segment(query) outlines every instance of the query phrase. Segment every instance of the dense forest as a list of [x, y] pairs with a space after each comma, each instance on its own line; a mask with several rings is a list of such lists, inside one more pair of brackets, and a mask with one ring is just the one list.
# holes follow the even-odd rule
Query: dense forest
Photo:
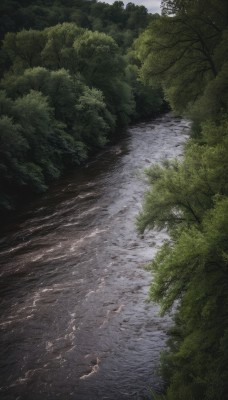
[[169, 162], [148, 169], [147, 173], [151, 188], [146, 194], [143, 209], [138, 218], [138, 228], [141, 232], [155, 227], [168, 229], [170, 238], [160, 249], [150, 266], [154, 276], [150, 291], [150, 298], [161, 305], [162, 314], [171, 312], [175, 322], [169, 333], [169, 348], [162, 354], [161, 371], [166, 384], [166, 395], [155, 397], [171, 400], [228, 400], [228, 201], [227, 197], [228, 191], [227, 179], [228, 173], [228, 2], [223, 0], [163, 0], [162, 5], [162, 16], [142, 34], [137, 42], [137, 51], [142, 62], [141, 75], [146, 83], [153, 83], [155, 79], [161, 82], [165, 92], [165, 97], [176, 113], [188, 116], [192, 121], [191, 137], [186, 146], [183, 160]]
[[0, 86], [0, 211], [13, 210], [17, 205], [18, 199], [24, 199], [46, 191], [51, 182], [59, 177], [65, 170], [81, 164], [90, 156], [108, 143], [113, 136], [130, 122], [157, 114], [162, 108], [164, 103], [161, 86], [149, 87], [138, 80], [138, 72], [141, 65], [132, 46], [133, 42], [149, 23], [153, 23], [160, 16], [148, 14], [146, 8], [129, 3], [125, 8], [123, 2], [117, 1], [112, 5], [100, 3], [95, 0], [43, 1], [23, 1], [1, 1], [1, 33], [0, 68], [2, 77]]
[[168, 230], [169, 238], [160, 249], [149, 267], [153, 275], [150, 293], [151, 300], [160, 304], [162, 314], [169, 313], [173, 316], [173, 326], [169, 331], [168, 349], [161, 355], [161, 371], [165, 384], [165, 393], [155, 399], [178, 400], [228, 400], [228, 181], [228, 3], [224, 0], [162, 0], [162, 16], [149, 14], [145, 7], [116, 1], [111, 5], [93, 0], [32, 0], [6, 1], [0, 3], [0, 73], [0, 213], [16, 209], [19, 200], [45, 192], [52, 182], [68, 169], [81, 165], [104, 146], [131, 122], [154, 116], [169, 105], [177, 115], [183, 115], [192, 121], [191, 135], [180, 161], [175, 160], [151, 167], [146, 172], [151, 186], [146, 194], [142, 211], [138, 217], [139, 232], [155, 228]]

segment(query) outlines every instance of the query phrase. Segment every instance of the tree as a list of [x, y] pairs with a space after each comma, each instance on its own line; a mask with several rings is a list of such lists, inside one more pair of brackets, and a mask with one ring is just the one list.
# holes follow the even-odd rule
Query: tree
[[228, 122], [224, 121], [219, 127], [214, 122], [204, 125], [200, 146], [196, 140], [192, 140], [187, 148], [184, 160], [180, 162], [170, 162], [161, 167], [157, 166], [149, 169], [148, 174], [152, 187], [146, 196], [143, 210], [138, 219], [138, 226], [141, 232], [147, 228], [167, 228], [171, 238], [161, 248], [149, 267], [153, 272], [153, 280], [150, 291], [150, 296], [152, 300], [160, 303], [162, 314], [174, 310], [175, 326], [170, 330], [169, 351], [164, 354], [162, 360], [163, 377], [167, 380], [168, 386], [166, 396], [168, 400], [196, 399], [209, 400], [227, 399], [227, 380], [228, 374], [227, 365], [228, 349], [227, 344], [228, 322], [227, 317], [228, 295], [228, 254], [227, 237], [228, 203], [227, 199], [228, 189], [227, 183], [228, 165]]
[[111, 37], [103, 33], [87, 31], [75, 41], [74, 45], [79, 61], [79, 68], [88, 86], [93, 86], [102, 91], [108, 109], [113, 115], [113, 117], [117, 117], [117, 123], [120, 125], [124, 125], [132, 113], [133, 113], [134, 105], [131, 88], [126, 81], [125, 72], [125, 65], [123, 57], [120, 54], [118, 46]]
[[162, 356], [161, 370], [167, 385], [164, 398], [168, 400], [214, 400], [227, 399], [228, 322], [227, 315], [227, 286], [228, 282], [227, 269], [227, 236], [228, 204], [227, 200], [228, 188], [227, 182], [228, 164], [227, 152], [228, 148], [227, 99], [227, 37], [227, 2], [211, 1], [164, 0], [162, 4], [163, 8], [163, 16], [150, 26], [137, 42], [137, 50], [143, 64], [142, 71], [145, 80], [152, 83], [157, 79], [162, 83], [168, 100], [174, 110], [190, 115], [194, 122], [191, 140], [186, 147], [183, 161], [166, 162], [163, 166], [157, 166], [147, 171], [152, 188], [146, 195], [143, 210], [139, 217], [138, 226], [141, 231], [155, 227], [168, 229], [170, 239], [161, 248], [150, 266], [154, 276], [150, 291], [151, 299], [160, 303], [162, 314], [172, 310], [174, 317], [174, 326], [170, 329], [169, 348]]
[[83, 29], [78, 27], [75, 23], [64, 23], [63, 24], [59, 24], [53, 27], [50, 27], [44, 30], [44, 34], [46, 37], [46, 43], [44, 48], [42, 51], [42, 55], [43, 65], [49, 68], [54, 70], [64, 68], [70, 70], [71, 73], [75, 73], [78, 69], [76, 55], [73, 46], [74, 41], [83, 33]]
[[215, 79], [211, 80], [206, 87], [203, 94], [194, 104], [191, 109], [190, 115], [194, 122], [195, 126], [199, 126], [202, 120], [208, 120], [210, 119], [218, 122], [222, 119], [224, 114], [228, 112], [228, 63], [226, 62], [221, 69]]
[[72, 77], [67, 70], [62, 69], [55, 71], [50, 71], [43, 67], [37, 67], [30, 69], [26, 69], [22, 75], [14, 77], [10, 75], [2, 81], [2, 86], [12, 98], [16, 98], [25, 94], [27, 94], [32, 90], [40, 92], [48, 98], [50, 106], [54, 108], [54, 114], [56, 119], [64, 123], [70, 130], [74, 126], [76, 117], [75, 106], [82, 92], [83, 83], [81, 81], [80, 77]]
[[30, 92], [22, 97], [17, 98], [14, 104], [14, 114], [21, 126], [23, 131], [23, 135], [27, 140], [29, 145], [30, 151], [29, 157], [31, 161], [38, 163], [42, 163], [42, 158], [47, 156], [48, 149], [45, 148], [45, 144], [48, 138], [51, 133], [52, 127], [52, 123], [53, 111], [48, 103], [48, 99], [39, 92], [32, 90]]
[[44, 33], [42, 32], [30, 29], [29, 31], [23, 30], [17, 33], [7, 33], [4, 39], [3, 44], [3, 48], [9, 56], [15, 67], [20, 70], [26, 68], [30, 68], [35, 66], [40, 65], [41, 61], [40, 55], [44, 45], [45, 41]]
[[86, 80], [86, 83], [91, 86], [93, 85], [102, 90], [102, 87], [108, 86], [111, 78], [123, 73], [123, 62], [119, 53], [118, 47], [114, 40], [109, 36], [103, 33], [87, 31], [74, 42], [74, 46], [78, 58], [79, 68]]
[[[1, 13], [1, 22], [0, 35], [3, 39], [0, 51], [0, 69], [3, 77], [0, 82], [0, 104], [2, 135], [5, 143], [2, 147], [2, 177], [4, 184], [1, 188], [3, 196], [7, 201], [3, 204], [12, 206], [17, 195], [42, 192], [47, 189], [50, 181], [58, 177], [64, 169], [83, 162], [89, 154], [105, 145], [111, 135], [120, 127], [126, 126], [134, 114], [135, 107], [134, 94], [138, 105], [144, 102], [150, 107], [149, 92], [141, 88], [140, 84], [136, 84], [136, 75], [131, 79], [126, 71], [126, 61], [123, 56], [125, 49], [129, 47], [138, 33], [148, 22], [148, 14], [144, 7], [129, 6], [125, 10], [123, 1], [117, 1], [112, 5], [101, 3], [96, 0], [62, 0], [54, 1], [36, 0], [32, 2], [28, 0], [12, 1], [3, 0], [0, 5]], [[13, 139], [16, 146], [10, 146]], [[131, 85], [134, 79], [134, 92]]]
[[12, 187], [18, 187], [18, 182], [19, 174], [15, 173], [20, 169], [20, 162], [22, 159], [28, 148], [28, 144], [21, 134], [21, 127], [13, 122], [13, 119], [4, 114], [0, 118], [0, 185], [0, 210], [5, 209], [9, 209], [13, 208], [13, 203], [10, 194]]
[[151, 291], [151, 297], [162, 298], [164, 309], [178, 299], [177, 311], [175, 317], [175, 327], [171, 330], [170, 349], [168, 353], [163, 354], [163, 375], [169, 382], [167, 393], [167, 400], [196, 399], [218, 400], [227, 398], [227, 379], [228, 375], [227, 366], [227, 335], [228, 331], [227, 316], [228, 299], [227, 294], [227, 250], [227, 237], [228, 203], [227, 198], [220, 198], [215, 201], [214, 208], [204, 214], [201, 226], [190, 227], [183, 229], [174, 245], [167, 248], [163, 247], [153, 264], [153, 268], [155, 272], [155, 283]]
[[143, 212], [139, 217], [139, 227], [142, 231], [145, 227], [154, 228], [155, 225], [160, 228], [168, 227], [171, 230], [184, 224], [200, 224], [205, 211], [213, 207], [215, 195], [228, 195], [227, 180], [228, 166], [227, 149], [228, 143], [227, 139], [228, 129], [228, 125], [226, 121], [220, 127], [213, 123], [208, 123], [204, 125], [201, 139], [203, 144], [200, 146], [197, 141], [192, 140], [188, 145], [184, 161], [180, 163], [176, 160], [169, 162], [165, 161], [164, 166], [157, 165], [148, 170], [147, 173], [152, 189], [146, 194]]
[[156, 85], [152, 86], [146, 85], [139, 79], [139, 70], [138, 61], [130, 51], [127, 57], [128, 57], [126, 72], [127, 79], [130, 84], [132, 88], [135, 102], [134, 120], [141, 119], [150, 118], [155, 115], [155, 116], [165, 107], [162, 89], [160, 85]]
[[[220, 48], [220, 55], [218, 55], [218, 49], [222, 40], [227, 24], [226, 17], [226, 3], [219, 0], [215, 2], [210, 1], [205, 3], [205, 0], [189, 2], [188, 1], [163, 1], [164, 17], [157, 20], [151, 26], [140, 38], [138, 44], [138, 52], [139, 56], [143, 61], [142, 73], [145, 79], [149, 81], [156, 78], [163, 82], [167, 95], [167, 97], [173, 107], [179, 111], [183, 111], [202, 95], [204, 89], [209, 82], [217, 76], [218, 72], [221, 68], [221, 59], [226, 61], [227, 55], [224, 49]], [[166, 16], [170, 13], [176, 13], [171, 17]]]
[[85, 87], [76, 107], [77, 113], [77, 131], [78, 139], [86, 143], [89, 150], [92, 147], [103, 147], [107, 142], [107, 134], [110, 128], [114, 126], [114, 120], [112, 116], [108, 111], [106, 107], [102, 93], [98, 90], [94, 88], [91, 89], [87, 87]]
[[14, 101], [8, 98], [5, 92], [0, 91], [0, 110], [1, 114], [0, 119], [0, 170], [1, 172], [0, 183], [1, 194], [0, 199], [0, 210], [14, 208], [16, 199], [20, 194], [35, 193], [40, 193], [46, 190], [50, 181], [59, 177], [63, 170], [67, 167], [80, 164], [87, 157], [87, 153], [85, 145], [74, 137], [66, 132], [67, 127], [62, 121], [57, 121], [54, 117], [54, 111], [49, 103], [49, 99], [40, 92], [33, 90], [29, 91]]
[[141, 31], [146, 28], [147, 25], [149, 20], [149, 16], [147, 10], [144, 6], [138, 6], [132, 3], [128, 3], [126, 7], [126, 13], [128, 14], [127, 27], [133, 30], [136, 29], [140, 29]]

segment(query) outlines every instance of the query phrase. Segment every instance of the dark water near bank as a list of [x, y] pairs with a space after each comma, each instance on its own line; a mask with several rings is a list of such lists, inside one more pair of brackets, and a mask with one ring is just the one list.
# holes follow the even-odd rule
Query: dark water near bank
[[0, 345], [1, 349], [0, 366], [0, 399], [31, 400], [50, 399], [99, 400], [106, 399], [119, 400], [148, 398], [148, 387], [158, 392], [162, 384], [157, 373], [160, 351], [164, 346], [166, 332], [170, 322], [168, 318], [159, 318], [156, 307], [146, 302], [151, 276], [143, 267], [154, 256], [156, 249], [166, 238], [165, 232], [151, 232], [139, 238], [135, 230], [135, 218], [141, 206], [146, 184], [143, 169], [162, 159], [180, 156], [188, 130], [188, 122], [167, 115], [149, 123], [141, 123], [129, 129], [127, 137], [118, 145], [111, 147], [85, 168], [66, 177], [52, 188], [47, 195], [31, 204], [17, 222], [7, 227], [0, 237], [0, 269], [1, 281]]

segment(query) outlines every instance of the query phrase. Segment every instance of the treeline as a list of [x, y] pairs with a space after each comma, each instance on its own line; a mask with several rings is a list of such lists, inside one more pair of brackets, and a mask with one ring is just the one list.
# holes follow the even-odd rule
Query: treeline
[[159, 16], [157, 14], [153, 15], [148, 13], [146, 7], [136, 5], [132, 2], [129, 2], [125, 9], [123, 1], [115, 1], [113, 5], [95, 0], [37, 0], [33, 1], [29, 0], [2, 0], [0, 6], [0, 39], [2, 39], [7, 32], [17, 32], [23, 29], [31, 29], [42, 30], [48, 27], [67, 22], [72, 22], [79, 26], [92, 30], [97, 30], [111, 35], [122, 48], [128, 48], [131, 44], [134, 38], [148, 26], [148, 22]]
[[183, 0], [164, 0], [162, 4], [163, 8], [163, 16], [143, 33], [138, 42], [138, 52], [143, 63], [142, 72], [145, 82], [153, 82], [155, 78], [160, 80], [165, 90], [165, 95], [175, 112], [187, 115], [192, 121], [191, 138], [186, 147], [183, 161], [166, 162], [161, 166], [152, 167], [147, 173], [152, 186], [146, 195], [143, 210], [138, 219], [139, 231], [149, 228], [167, 228], [171, 238], [160, 249], [150, 267], [153, 273], [153, 279], [150, 292], [151, 299], [159, 303], [163, 314], [171, 311], [174, 315], [174, 324], [169, 333], [168, 350], [161, 355], [161, 370], [166, 386], [166, 394], [154, 398], [173, 400], [228, 400], [228, 197], [228, 51], [228, 3], [222, 0], [203, 0], [190, 2]]
[[[129, 122], [156, 114], [163, 106], [163, 95], [160, 87], [149, 88], [138, 80], [138, 74], [140, 63], [131, 47], [127, 47], [150, 20], [155, 21], [159, 16], [150, 16], [145, 8], [129, 3], [125, 9], [123, 3], [118, 1], [111, 5], [94, 1], [71, 0], [73, 1], [40, 1], [2, 2], [2, 29], [1, 66], [3, 77], [0, 82], [0, 210], [12, 210], [20, 197], [44, 192], [52, 180], [56, 179], [66, 169], [80, 164], [89, 156], [105, 145], [116, 131], [126, 126]], [[118, 45], [116, 41], [115, 32], [119, 34]], [[136, 19], [141, 15], [136, 25]]]

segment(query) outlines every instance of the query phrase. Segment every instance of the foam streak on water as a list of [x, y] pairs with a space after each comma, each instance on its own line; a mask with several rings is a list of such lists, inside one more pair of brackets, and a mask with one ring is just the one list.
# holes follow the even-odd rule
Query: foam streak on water
[[135, 218], [140, 209], [147, 183], [143, 171], [149, 165], [168, 158], [181, 157], [183, 145], [187, 137], [189, 126], [188, 122], [167, 115], [149, 123], [143, 123], [130, 128], [125, 139], [118, 145], [108, 148], [87, 167], [66, 177], [59, 182], [44, 196], [29, 206], [26, 211], [22, 211], [18, 221], [2, 230], [0, 241], [1, 311], [0, 315], [1, 357], [0, 400], [54, 400], [58, 399], [93, 400], [135, 400], [148, 398], [148, 387], [159, 391], [162, 384], [157, 372], [160, 351], [165, 345], [166, 332], [170, 323], [169, 318], [159, 318], [157, 307], [146, 302], [151, 276], [143, 267], [153, 257], [157, 248], [167, 237], [166, 232], [150, 232], [141, 237], [137, 236], [135, 229]]

